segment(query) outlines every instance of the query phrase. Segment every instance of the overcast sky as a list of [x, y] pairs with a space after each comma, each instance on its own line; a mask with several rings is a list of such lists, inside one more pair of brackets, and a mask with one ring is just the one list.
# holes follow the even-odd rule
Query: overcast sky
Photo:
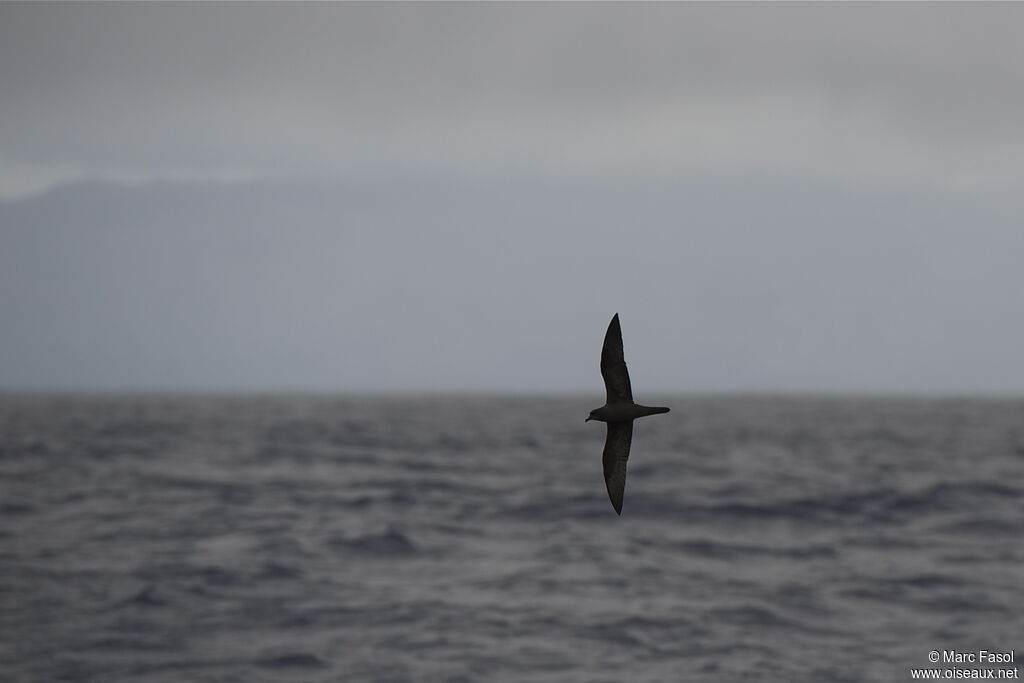
[[1024, 40], [1024, 4], [496, 4], [129, 4], [3, 3], [0, 11], [0, 388], [602, 391], [596, 362], [607, 320], [619, 311], [636, 392], [779, 391], [919, 393], [1024, 393]]

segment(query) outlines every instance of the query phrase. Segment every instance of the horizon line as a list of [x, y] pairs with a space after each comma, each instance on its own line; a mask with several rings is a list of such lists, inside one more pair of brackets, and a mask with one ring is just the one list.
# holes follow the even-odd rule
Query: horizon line
[[[479, 397], [512, 398], [520, 397], [571, 398], [605, 394], [603, 389], [591, 391], [538, 389], [529, 391], [508, 389], [407, 388], [403, 389], [270, 387], [0, 387], [0, 397], [152, 397], [289, 397], [356, 398]], [[701, 389], [697, 390], [655, 390], [642, 392], [645, 396], [693, 399], [747, 398], [752, 399], [851, 399], [984, 400], [1024, 400], [1024, 392], [990, 391], [927, 391], [784, 389]]]

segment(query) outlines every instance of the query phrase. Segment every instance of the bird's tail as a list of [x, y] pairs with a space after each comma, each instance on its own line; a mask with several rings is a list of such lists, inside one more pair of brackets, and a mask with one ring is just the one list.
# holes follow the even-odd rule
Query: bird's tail
[[644, 416], [666, 413], [671, 410], [667, 407], [659, 407], [639, 406], [642, 410], [641, 417]]

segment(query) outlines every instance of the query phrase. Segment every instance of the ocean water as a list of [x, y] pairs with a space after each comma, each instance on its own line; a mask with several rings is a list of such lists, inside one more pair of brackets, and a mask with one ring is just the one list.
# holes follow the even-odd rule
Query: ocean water
[[779, 398], [646, 398], [674, 412], [637, 421], [622, 517], [614, 515], [602, 480], [603, 425], [583, 421], [600, 398], [192, 396], [11, 396], [0, 398], [0, 681], [238, 681], [453, 682], [466, 681], [905, 681], [933, 649], [1024, 651], [1024, 401]]

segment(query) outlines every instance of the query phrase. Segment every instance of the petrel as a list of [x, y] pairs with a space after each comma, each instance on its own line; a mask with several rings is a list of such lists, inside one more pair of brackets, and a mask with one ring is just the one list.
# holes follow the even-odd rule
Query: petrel
[[600, 366], [606, 389], [606, 404], [600, 408], [592, 410], [585, 421], [596, 420], [607, 423], [607, 434], [603, 454], [604, 475], [610, 500], [617, 514], [621, 515], [626, 474], [626, 464], [629, 456], [634, 418], [669, 412], [668, 407], [651, 407], [639, 405], [633, 402], [630, 380], [624, 359], [622, 339], [618, 313], [611, 320], [604, 339]]

